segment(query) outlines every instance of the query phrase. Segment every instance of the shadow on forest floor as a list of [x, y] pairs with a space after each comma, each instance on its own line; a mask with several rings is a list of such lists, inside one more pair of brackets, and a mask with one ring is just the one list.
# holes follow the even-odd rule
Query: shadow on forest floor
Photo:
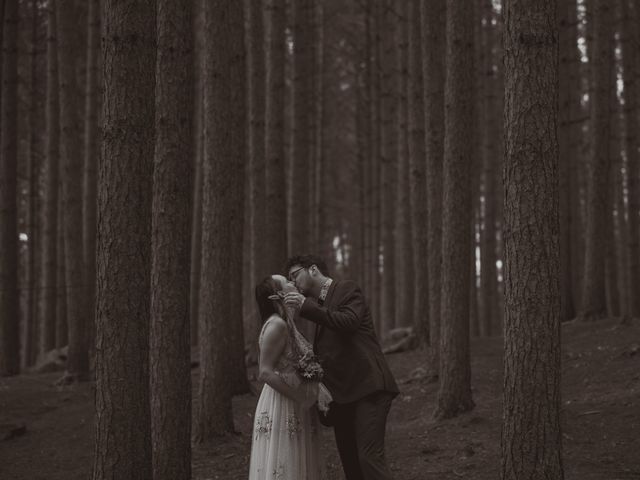
[[[622, 325], [618, 322], [570, 323], [563, 327], [563, 381], [562, 404], [565, 479], [570, 480], [629, 480], [640, 477], [640, 323], [637, 319], [632, 325]], [[409, 379], [412, 372], [425, 361], [426, 355], [419, 351], [389, 355], [390, 365], [401, 385], [402, 394], [394, 402], [388, 423], [387, 452], [395, 479], [482, 480], [499, 478], [502, 369], [502, 342], [500, 338], [472, 339], [473, 390], [476, 409], [453, 420], [435, 422], [431, 419], [437, 392], [437, 385]], [[0, 424], [25, 424], [26, 432], [0, 442], [0, 478], [15, 480], [85, 480], [90, 478], [94, 445], [93, 436], [93, 388], [91, 384], [61, 388], [53, 386], [60, 373], [52, 373], [0, 379]], [[195, 447], [193, 454], [193, 479], [246, 479], [256, 396], [245, 395], [234, 398], [235, 426], [241, 433], [218, 443]], [[343, 478], [330, 430], [324, 429], [323, 449], [327, 462], [330, 480]]]

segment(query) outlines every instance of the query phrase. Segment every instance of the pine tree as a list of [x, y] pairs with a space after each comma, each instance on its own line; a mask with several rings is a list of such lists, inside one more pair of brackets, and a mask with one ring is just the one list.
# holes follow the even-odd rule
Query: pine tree
[[59, 152], [59, 115], [56, 22], [55, 0], [52, 0], [47, 10], [47, 72], [46, 115], [46, 157], [43, 172], [43, 203], [41, 211], [42, 234], [40, 238], [41, 262], [39, 282], [40, 294], [38, 301], [38, 320], [40, 325], [41, 339], [40, 350], [46, 352], [56, 347], [57, 254], [58, 204]]
[[191, 401], [189, 288], [190, 284], [190, 220], [193, 144], [192, 126], [193, 114], [185, 105], [193, 105], [193, 45], [191, 31], [191, 0], [180, 2], [164, 0], [157, 3], [157, 37], [155, 129], [156, 133], [153, 187], [150, 357], [152, 438], [153, 450], [153, 479], [158, 480], [191, 479]]
[[5, 0], [2, 37], [2, 77], [0, 115], [0, 202], [2, 206], [0, 213], [0, 338], [2, 342], [0, 350], [0, 375], [14, 375], [20, 372], [20, 350], [18, 279], [18, 239], [17, 216], [17, 172], [18, 140], [18, 74], [17, 63], [18, 53], [17, 49], [19, 20], [18, 0]]
[[504, 6], [505, 32], [505, 167], [505, 247], [506, 253], [503, 421], [501, 479], [527, 479], [563, 479], [560, 419], [560, 334], [561, 293], [560, 288], [558, 177], [558, 24], [556, 18], [556, 2], [550, 0], [521, 2], [510, 0]]
[[473, 409], [470, 380], [469, 325], [469, 289], [461, 287], [470, 285], [470, 230], [471, 225], [470, 168], [472, 160], [471, 141], [473, 110], [472, 91], [473, 79], [471, 66], [473, 57], [473, 11], [456, 0], [447, 0], [446, 42], [445, 125], [443, 176], [443, 224], [442, 229], [443, 243], [442, 264], [440, 380], [437, 409], [434, 414], [436, 418], [449, 418]]
[[268, 248], [265, 252], [265, 262], [266, 272], [277, 272], [284, 268], [287, 256], [287, 213], [284, 115], [285, 109], [285, 83], [284, 79], [285, 59], [285, 35], [286, 17], [284, 0], [265, 0], [266, 64], [265, 146], [266, 196], [264, 217], [265, 221], [264, 241]]
[[97, 254], [96, 383], [96, 435], [93, 480], [121, 478], [146, 480], [152, 477], [149, 377], [149, 351], [152, 191], [155, 117], [154, 109], [156, 45], [156, 2], [149, 0], [127, 3], [111, 0], [104, 0], [103, 52], [104, 78], [103, 139], [99, 170]]
[[82, 255], [77, 253], [83, 251], [82, 234], [82, 163], [81, 128], [78, 103], [81, 99], [77, 78], [77, 64], [76, 59], [78, 52], [76, 36], [78, 17], [78, 10], [71, 0], [59, 0], [56, 4], [57, 13], [60, 104], [60, 138], [62, 197], [64, 208], [65, 270], [66, 274], [68, 319], [69, 352], [67, 362], [68, 380], [87, 380], [89, 373], [89, 359], [87, 338], [86, 297], [80, 294], [85, 276]]
[[603, 253], [607, 249], [606, 217], [609, 206], [609, 180], [611, 168], [610, 147], [611, 126], [610, 121], [611, 108], [613, 55], [613, 40], [611, 26], [611, 3], [605, 0], [594, 0], [594, 9], [592, 17], [594, 38], [593, 43], [593, 54], [591, 99], [591, 138], [590, 165], [588, 177], [587, 217], [584, 278], [580, 316], [586, 320], [600, 318], [606, 314], [605, 267], [605, 257]]
[[446, 0], [421, 0], [422, 41], [423, 49], [423, 74], [425, 105], [425, 145], [427, 164], [426, 172], [427, 184], [428, 257], [429, 299], [429, 326], [430, 350], [427, 368], [429, 377], [433, 379], [439, 377], [440, 347], [442, 257], [442, 186], [444, 143], [444, 106], [445, 50], [445, 24], [442, 20], [446, 13]]
[[84, 305], [87, 324], [87, 341], [91, 352], [95, 347], [95, 322], [96, 252], [97, 200], [97, 169], [100, 146], [100, 115], [102, 95], [100, 31], [101, 27], [100, 0], [90, 0], [87, 18], [87, 74], [85, 89], [83, 190], [82, 194], [83, 236], [84, 284], [87, 292]]
[[219, 0], [205, 3], [205, 51], [209, 60], [204, 64], [204, 101], [205, 150], [203, 184], [202, 281], [200, 299], [200, 362], [199, 409], [196, 422], [196, 438], [201, 442], [234, 430], [231, 400], [237, 380], [236, 375], [240, 367], [236, 347], [243, 344], [242, 337], [235, 328], [241, 326], [242, 258], [242, 240], [244, 192], [243, 188], [245, 149], [245, 101], [243, 89], [236, 86], [244, 84], [245, 61], [243, 39], [244, 33], [243, 4], [234, 0]]

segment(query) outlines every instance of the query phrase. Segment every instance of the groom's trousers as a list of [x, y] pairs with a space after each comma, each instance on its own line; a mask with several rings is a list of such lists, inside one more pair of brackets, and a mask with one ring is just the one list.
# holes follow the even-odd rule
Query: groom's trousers
[[330, 409], [336, 409], [332, 413], [336, 442], [345, 475], [347, 480], [390, 480], [392, 477], [386, 461], [384, 450], [384, 442], [386, 422], [390, 407], [395, 394], [384, 391], [378, 391], [352, 403], [346, 404], [332, 404]]

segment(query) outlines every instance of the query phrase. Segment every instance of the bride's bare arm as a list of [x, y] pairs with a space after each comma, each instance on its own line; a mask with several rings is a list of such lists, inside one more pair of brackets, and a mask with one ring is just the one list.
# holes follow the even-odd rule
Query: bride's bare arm
[[271, 321], [267, 326], [263, 335], [262, 346], [260, 352], [260, 360], [259, 379], [267, 384], [275, 390], [289, 398], [299, 403], [305, 401], [301, 391], [290, 386], [285, 382], [275, 372], [275, 367], [279, 357], [282, 353], [286, 343], [287, 327], [284, 320], [278, 318]]

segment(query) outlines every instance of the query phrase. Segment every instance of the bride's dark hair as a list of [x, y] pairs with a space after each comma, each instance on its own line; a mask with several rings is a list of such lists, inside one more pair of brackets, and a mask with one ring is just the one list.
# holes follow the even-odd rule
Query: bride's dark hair
[[280, 314], [277, 308], [275, 301], [268, 298], [276, 294], [280, 287], [277, 281], [270, 276], [264, 278], [261, 282], [256, 285], [255, 290], [255, 296], [259, 313], [262, 323], [266, 322], [269, 317], [274, 314]]

